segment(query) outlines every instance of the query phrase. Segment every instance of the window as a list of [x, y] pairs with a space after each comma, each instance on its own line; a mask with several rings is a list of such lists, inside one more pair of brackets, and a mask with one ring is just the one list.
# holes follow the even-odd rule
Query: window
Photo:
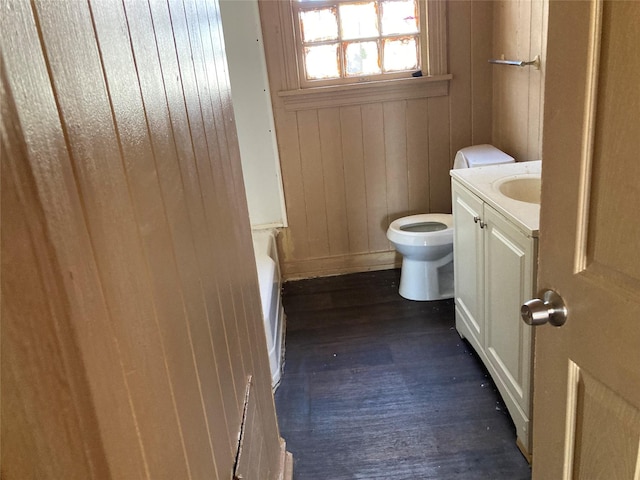
[[305, 81], [356, 78], [382, 76], [399, 72], [415, 71], [420, 68], [420, 28], [418, 0], [376, 0], [361, 2], [345, 1], [319, 4], [317, 0], [298, 0], [296, 4], [296, 22], [300, 61]]
[[[278, 61], [282, 62], [278, 74], [282, 80], [282, 88], [278, 92], [286, 110], [293, 111], [304, 109], [361, 104], [365, 103], [447, 95], [451, 76], [447, 71], [446, 5], [448, 0], [289, 0], [260, 2], [263, 29], [273, 33], [270, 51], [279, 52]], [[422, 76], [414, 79], [412, 74], [421, 70]]]
[[415, 72], [421, 70], [428, 75], [427, 33], [426, 2], [422, 0], [292, 0], [298, 71], [301, 87], [335, 85], [409, 77]]

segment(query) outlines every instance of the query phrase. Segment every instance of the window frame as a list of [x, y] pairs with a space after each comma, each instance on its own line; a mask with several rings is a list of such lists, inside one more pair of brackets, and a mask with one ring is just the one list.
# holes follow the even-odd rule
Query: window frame
[[[424, 0], [415, 0], [417, 5], [419, 34], [393, 35], [395, 37], [411, 36], [418, 38], [417, 53], [420, 66], [412, 70], [408, 70], [392, 72], [384, 72], [367, 75], [343, 76], [336, 78], [308, 79], [306, 73], [306, 65], [299, 14], [299, 10], [313, 9], [338, 5], [342, 3], [351, 3], [355, 0], [316, 0], [309, 2], [297, 0], [290, 0], [294, 26], [296, 55], [300, 88], [327, 86], [344, 85], [375, 81], [382, 81], [410, 77], [412, 73], [421, 69], [428, 61], [428, 55], [423, 54], [425, 50], [424, 46], [428, 45], [426, 17]], [[338, 48], [342, 51], [344, 43], [360, 39], [342, 39], [339, 32], [339, 37], [335, 43], [339, 44]], [[386, 37], [380, 33], [378, 37], [362, 38], [363, 41], [370, 40], [377, 41]], [[339, 67], [343, 75], [346, 66], [342, 60]], [[380, 58], [382, 59], [383, 52], [379, 51]], [[341, 51], [340, 60], [344, 59]], [[380, 0], [368, 0], [372, 1], [382, 1]]]
[[278, 1], [265, 0], [275, 7], [274, 11], [278, 34], [280, 39], [281, 77], [284, 81], [282, 90], [276, 92], [286, 111], [362, 104], [374, 101], [388, 101], [449, 95], [449, 85], [452, 75], [448, 73], [447, 54], [447, 0], [420, 0], [421, 25], [427, 25], [426, 36], [426, 44], [421, 44], [422, 62], [422, 77], [414, 77], [409, 74], [402, 78], [390, 78], [320, 86], [316, 85], [306, 86], [302, 81], [298, 59], [295, 26], [296, 19], [292, 0]]

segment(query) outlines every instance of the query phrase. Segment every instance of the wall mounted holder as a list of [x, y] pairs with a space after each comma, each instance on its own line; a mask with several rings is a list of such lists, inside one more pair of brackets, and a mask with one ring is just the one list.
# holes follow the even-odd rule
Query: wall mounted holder
[[540, 56], [536, 55], [533, 60], [528, 61], [516, 60], [508, 60], [504, 59], [504, 55], [499, 59], [489, 59], [488, 62], [492, 64], [504, 65], [513, 66], [523, 67], [528, 66], [534, 66], [535, 69], [538, 70], [540, 69]]

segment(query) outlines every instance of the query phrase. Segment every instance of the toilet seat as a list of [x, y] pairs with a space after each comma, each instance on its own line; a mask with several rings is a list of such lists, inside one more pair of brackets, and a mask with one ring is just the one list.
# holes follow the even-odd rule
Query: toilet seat
[[[392, 222], [389, 227], [387, 232], [387, 236], [390, 241], [407, 245], [422, 246], [433, 246], [451, 244], [453, 240], [453, 216], [450, 214], [420, 214], [400, 218]], [[433, 225], [432, 229], [426, 228], [427, 231], [420, 231], [420, 225]]]

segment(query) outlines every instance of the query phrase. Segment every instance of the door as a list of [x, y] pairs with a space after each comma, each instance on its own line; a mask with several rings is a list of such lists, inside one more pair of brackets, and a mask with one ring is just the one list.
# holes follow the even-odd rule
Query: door
[[566, 324], [559, 328], [546, 325], [536, 328], [534, 403], [533, 477], [540, 480], [569, 478], [592, 479], [640, 479], [639, 447], [640, 431], [640, 184], [640, 30], [640, 2], [574, 2], [552, 1], [550, 5], [545, 96], [540, 253], [538, 290], [554, 289], [564, 298], [569, 314]]

